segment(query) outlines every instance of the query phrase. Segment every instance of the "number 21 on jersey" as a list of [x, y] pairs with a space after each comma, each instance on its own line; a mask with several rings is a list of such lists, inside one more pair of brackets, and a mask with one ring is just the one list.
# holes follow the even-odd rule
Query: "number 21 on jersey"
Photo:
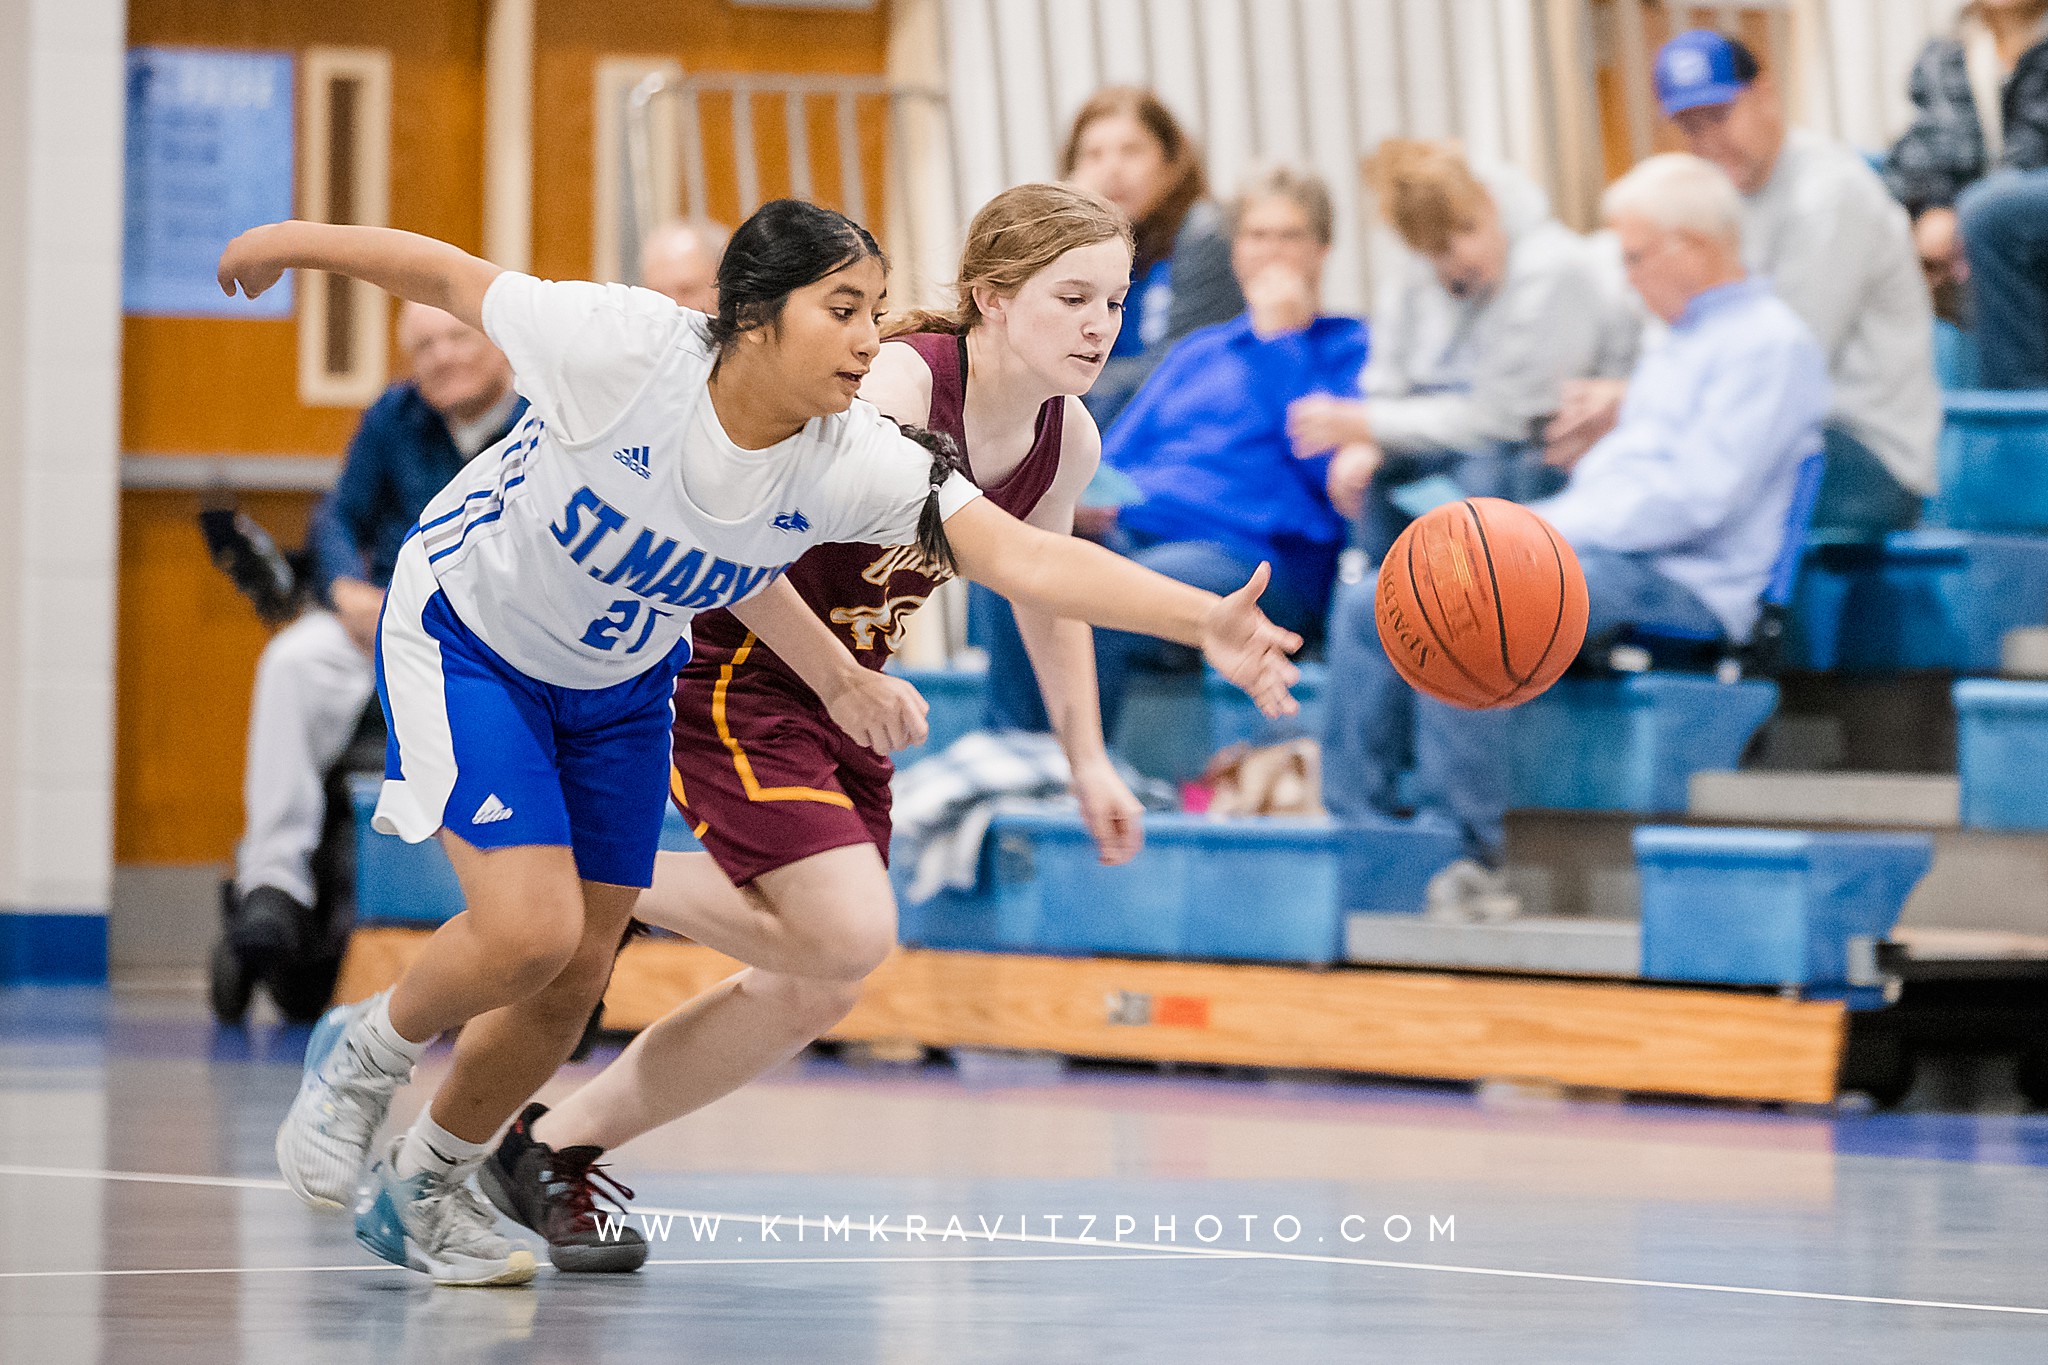
[[644, 609], [644, 620], [633, 642], [624, 652], [629, 655], [638, 653], [646, 646], [659, 620], [676, 614], [658, 609], [633, 598], [624, 598], [612, 603], [606, 614], [591, 622], [582, 637], [582, 644], [606, 651], [613, 650], [640, 619]]

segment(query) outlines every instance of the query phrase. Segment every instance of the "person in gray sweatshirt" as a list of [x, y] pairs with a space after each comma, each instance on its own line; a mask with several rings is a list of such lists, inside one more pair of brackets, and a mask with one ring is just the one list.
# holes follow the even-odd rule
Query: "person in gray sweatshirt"
[[[1826, 470], [1814, 519], [1816, 530], [1863, 539], [1912, 525], [1936, 483], [1936, 454], [1943, 416], [1933, 359], [1933, 306], [1905, 212], [1863, 158], [1847, 146], [1801, 129], [1788, 130], [1781, 93], [1746, 45], [1721, 33], [1695, 29], [1672, 38], [1658, 54], [1654, 75], [1659, 101], [1693, 153], [1719, 165], [1742, 194], [1745, 263], [1806, 321], [1828, 357], [1835, 404], [1828, 421]], [[1612, 425], [1620, 393], [1592, 387], [1571, 392], [1552, 432], [1552, 461], [1567, 466]]]
[[1541, 425], [1558, 408], [1565, 381], [1627, 372], [1637, 329], [1614, 272], [1603, 268], [1592, 245], [1553, 218], [1545, 194], [1519, 172], [1503, 167], [1473, 168], [1453, 144], [1390, 138], [1366, 161], [1365, 175], [1384, 219], [1406, 247], [1380, 282], [1362, 401], [1316, 394], [1295, 402], [1288, 418], [1297, 455], [1308, 458], [1334, 451], [1328, 488], [1338, 509], [1361, 518], [1365, 556], [1375, 562], [1412, 516], [1455, 495], [1495, 495], [1525, 500], [1553, 490], [1559, 478], [1540, 461]]

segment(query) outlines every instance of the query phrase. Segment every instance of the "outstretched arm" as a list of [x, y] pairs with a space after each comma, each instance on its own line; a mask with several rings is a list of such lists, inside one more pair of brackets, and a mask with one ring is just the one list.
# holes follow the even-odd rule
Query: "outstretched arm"
[[[1014, 606], [1018, 633], [1033, 666], [1049, 719], [1067, 757], [1081, 814], [1104, 864], [1115, 865], [1131, 861], [1143, 845], [1143, 807], [1117, 772], [1107, 754], [1099, 703], [1093, 634], [1086, 622], [1053, 617], [1033, 606]], [[1056, 535], [1071, 536], [1077, 499], [1096, 471], [1100, 455], [1100, 437], [1095, 424], [1078, 399], [1067, 398], [1059, 473], [1026, 520], [1028, 524]]]
[[911, 683], [863, 666], [785, 578], [779, 578], [769, 587], [732, 609], [735, 616], [790, 666], [818, 696], [833, 721], [859, 743], [883, 755], [926, 741], [928, 705]]
[[1263, 563], [1245, 586], [1225, 598], [1172, 580], [1091, 543], [1026, 526], [980, 497], [962, 507], [944, 525], [962, 573], [1020, 604], [1034, 606], [1051, 615], [1085, 620], [1096, 626], [1133, 631], [1197, 647], [1217, 670], [1249, 694], [1268, 717], [1291, 714], [1298, 708], [1287, 688], [1300, 676], [1286, 656], [1301, 646], [1301, 638], [1272, 624], [1256, 605], [1271, 575]]
[[440, 240], [396, 229], [316, 223], [294, 220], [253, 227], [230, 242], [220, 258], [217, 281], [231, 298], [238, 287], [252, 299], [274, 286], [287, 268], [317, 269], [363, 280], [401, 298], [443, 309], [473, 328], [481, 330], [483, 296], [502, 269]]

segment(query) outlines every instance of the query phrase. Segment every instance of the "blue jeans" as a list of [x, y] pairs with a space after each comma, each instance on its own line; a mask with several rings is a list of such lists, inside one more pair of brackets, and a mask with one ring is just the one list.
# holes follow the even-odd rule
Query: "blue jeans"
[[[1398, 676], [1379, 642], [1373, 606], [1374, 574], [1360, 581], [1339, 583], [1330, 617], [1327, 646], [1330, 683], [1323, 746], [1324, 801], [1335, 818], [1363, 822], [1401, 813], [1398, 791], [1401, 775], [1412, 767], [1417, 814], [1456, 827], [1470, 857], [1497, 867], [1504, 854], [1504, 817], [1511, 798], [1510, 711], [1469, 711], [1416, 693]], [[1610, 641], [1627, 626], [1664, 626], [1698, 634], [1720, 633], [1720, 621], [1690, 590], [1659, 573], [1647, 557], [1586, 548], [1577, 552], [1587, 580], [1589, 606], [1588, 641]]]
[[1849, 433], [1832, 426], [1825, 430], [1824, 470], [1812, 520], [1813, 531], [1829, 533], [1830, 539], [1879, 540], [1888, 532], [1909, 529], [1919, 520], [1923, 499], [1903, 486], [1875, 454]]
[[1561, 488], [1566, 475], [1544, 464], [1539, 446], [1500, 445], [1473, 452], [1439, 452], [1420, 454], [1389, 454], [1369, 486], [1358, 525], [1356, 543], [1374, 563], [1380, 560], [1413, 518], [1394, 503], [1393, 496], [1402, 487], [1437, 475], [1448, 479], [1466, 497], [1492, 496], [1526, 503], [1549, 495]]
[[2048, 170], [1998, 172], [1969, 187], [1957, 201], [1958, 220], [1969, 262], [1982, 385], [1990, 389], [2048, 389]]
[[[1011, 608], [1002, 598], [977, 586], [971, 610], [990, 656], [985, 728], [1044, 732], [1051, 729], [1034, 670], [1024, 649]], [[1114, 737], [1131, 669], [1192, 673], [1202, 662], [1196, 649], [1134, 633], [1097, 629], [1094, 634], [1103, 734]], [[1210, 542], [1166, 541], [1132, 548], [1130, 559], [1165, 576], [1221, 595], [1241, 589], [1257, 566]], [[1287, 629], [1305, 633], [1319, 616], [1321, 604], [1308, 604], [1276, 585], [1269, 587], [1259, 603], [1270, 619]]]

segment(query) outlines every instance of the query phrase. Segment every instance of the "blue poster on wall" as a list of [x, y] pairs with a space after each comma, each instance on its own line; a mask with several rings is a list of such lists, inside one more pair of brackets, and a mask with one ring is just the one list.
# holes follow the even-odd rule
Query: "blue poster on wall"
[[255, 302], [223, 296], [215, 280], [218, 256], [231, 237], [256, 224], [292, 217], [294, 204], [293, 60], [290, 54], [186, 48], [137, 48], [128, 53], [124, 305], [127, 314], [283, 318], [292, 312], [291, 276]]

